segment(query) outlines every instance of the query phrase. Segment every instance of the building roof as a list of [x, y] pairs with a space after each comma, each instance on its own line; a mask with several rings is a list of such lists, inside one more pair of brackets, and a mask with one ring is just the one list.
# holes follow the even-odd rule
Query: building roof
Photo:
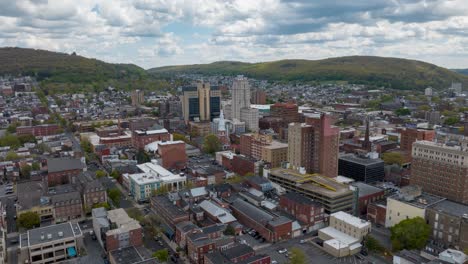
[[334, 247], [335, 248], [339, 248], [346, 247], [353, 244], [359, 243], [359, 239], [353, 237], [334, 228], [329, 226], [329, 227], [324, 228], [319, 230], [319, 232], [321, 232], [327, 235], [328, 237], [332, 237], [332, 239], [325, 241], [330, 245]]
[[183, 217], [188, 215], [189, 214], [182, 209], [172, 203], [166, 195], [159, 195], [151, 198], [153, 204], [159, 205], [160, 206], [166, 209], [166, 210], [172, 219], [180, 217]]
[[128, 216], [128, 215], [124, 209], [120, 208], [112, 210], [111, 210], [107, 212], [107, 216], [108, 218], [111, 222], [116, 224], [117, 228], [115, 229], [110, 230], [106, 232], [106, 235], [109, 235], [120, 234], [120, 233], [141, 228], [141, 226], [138, 221]]
[[385, 191], [384, 190], [380, 188], [367, 184], [363, 182], [355, 182], [350, 185], [357, 187], [359, 190], [359, 197], [363, 197], [381, 192]]
[[295, 202], [299, 204], [321, 206], [321, 204], [311, 199], [310, 198], [296, 192], [290, 191], [292, 192], [285, 193], [282, 197], [286, 198]]
[[116, 249], [110, 252], [109, 253], [114, 260], [115, 260], [115, 264], [125, 264], [129, 263], [136, 264], [151, 263], [158, 264], [159, 262], [155, 259], [144, 260], [138, 252], [136, 248], [132, 246], [129, 247]]
[[430, 206], [428, 206], [434, 210], [446, 213], [453, 216], [459, 217], [463, 217], [465, 215], [463, 214], [468, 214], [468, 205], [466, 205], [448, 200], [444, 200]]
[[18, 183], [17, 188], [18, 200], [17, 202], [19, 206], [18, 211], [27, 210], [35, 206], [41, 205], [41, 198], [43, 195], [45, 187], [42, 182], [34, 181], [28, 181], [30, 182]]
[[143, 185], [161, 181], [165, 182], [184, 181], [186, 180], [186, 177], [178, 174], [174, 174], [169, 171], [161, 166], [152, 162], [140, 164], [136, 166], [144, 173], [130, 174], [129, 177], [139, 185]]
[[229, 260], [233, 259], [237, 257], [243, 256], [247, 254], [250, 254], [255, 252], [252, 247], [249, 246], [244, 244], [240, 244], [225, 250], [224, 249], [223, 253]]
[[47, 159], [47, 164], [48, 172], [50, 173], [63, 171], [72, 170], [81, 170], [85, 167], [79, 159], [69, 158], [49, 158], [51, 159]]
[[395, 200], [420, 208], [424, 209], [428, 207], [436, 204], [440, 202], [445, 200], [445, 198], [444, 198], [426, 193], [422, 193], [422, 194], [418, 196], [413, 199], [409, 200], [402, 196], [399, 195], [401, 194], [396, 194], [392, 196], [388, 197], [388, 199], [392, 199]]
[[373, 159], [365, 157], [360, 157], [353, 154], [347, 154], [339, 157], [340, 160], [342, 160], [366, 166], [378, 164], [383, 164], [384, 162], [383, 160], [379, 159]]
[[237, 210], [245, 214], [251, 219], [256, 221], [260, 223], [266, 224], [268, 223], [273, 226], [280, 225], [288, 222], [292, 222], [292, 220], [286, 217], [282, 216], [273, 215], [241, 199], [237, 199], [230, 205]]
[[[81, 230], [78, 224], [69, 222], [59, 224], [38, 228], [32, 229], [27, 232], [28, 240], [28, 245], [24, 245], [24, 247], [31, 246], [43, 243], [47, 243], [52, 241], [59, 240], [66, 238], [75, 237], [81, 236], [82, 234]], [[23, 247], [23, 245], [20, 246]]]
[[371, 225], [370, 222], [363, 220], [350, 214], [341, 211], [329, 215], [332, 217], [334, 217], [340, 220], [353, 226], [358, 228], [362, 228], [367, 227]]
[[203, 200], [205, 201], [201, 202], [199, 206], [205, 211], [214, 216], [222, 223], [228, 223], [236, 221], [236, 218], [230, 213], [225, 209], [219, 206], [208, 200]]

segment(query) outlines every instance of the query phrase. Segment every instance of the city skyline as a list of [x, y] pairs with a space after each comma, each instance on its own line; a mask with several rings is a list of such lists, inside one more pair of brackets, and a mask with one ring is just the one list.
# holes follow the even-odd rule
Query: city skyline
[[467, 57], [468, 36], [464, 33], [468, 27], [468, 8], [462, 0], [444, 1], [440, 0], [424, 1], [336, 1], [332, 2], [318, 1], [281, 1], [277, 0], [245, 1], [240, 0], [226, 1], [205, 0], [189, 1], [103, 1], [89, 0], [77, 2], [71, 1], [21, 1], [0, 1], [0, 46], [13, 46], [44, 49], [77, 54], [110, 62], [133, 63], [146, 68], [168, 65], [206, 63], [222, 60], [231, 60], [251, 62], [270, 61], [284, 59], [317, 59], [353, 55], [369, 55], [415, 59], [425, 61], [449, 68], [468, 68]]

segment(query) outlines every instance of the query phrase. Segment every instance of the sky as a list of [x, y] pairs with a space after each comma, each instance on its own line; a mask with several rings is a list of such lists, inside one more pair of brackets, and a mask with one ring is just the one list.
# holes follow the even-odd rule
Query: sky
[[468, 68], [468, 0], [242, 0], [131, 0], [0, 0], [0, 46], [12, 46], [41, 49], [70, 53], [75, 52], [80, 55], [115, 63], [133, 63], [145, 68], [172, 65], [207, 63], [223, 60], [232, 60], [250, 62], [270, 61], [284, 59], [317, 59], [353, 55], [369, 55], [415, 59], [425, 61], [449, 68]]

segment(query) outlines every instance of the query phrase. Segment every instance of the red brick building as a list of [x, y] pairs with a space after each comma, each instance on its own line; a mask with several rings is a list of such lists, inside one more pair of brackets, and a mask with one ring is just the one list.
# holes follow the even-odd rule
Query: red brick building
[[151, 198], [151, 205], [155, 212], [158, 212], [158, 215], [174, 232], [176, 224], [181, 223], [179, 222], [189, 221], [189, 214], [181, 208], [180, 209], [177, 205], [177, 200], [174, 205], [174, 201], [169, 200], [168, 195], [159, 195]]
[[56, 124], [43, 124], [45, 125], [29, 126], [23, 126], [17, 127], [16, 132], [18, 136], [25, 135], [42, 136], [46, 136], [58, 134], [60, 127]]
[[186, 167], [187, 161], [187, 157], [185, 145], [185, 142], [181, 141], [167, 141], [158, 143], [158, 152], [161, 157], [162, 161], [162, 166], [167, 169], [182, 169]]
[[288, 192], [280, 197], [279, 203], [279, 207], [286, 212], [294, 216], [296, 219], [305, 224], [305, 228], [303, 228], [303, 231], [308, 232], [316, 230], [325, 226], [328, 219], [325, 214], [323, 206], [319, 203], [314, 201], [307, 197], [295, 192]]
[[232, 171], [242, 176], [247, 175], [245, 174], [250, 173], [254, 174], [255, 172], [255, 160], [246, 156], [242, 155], [234, 155], [232, 161]]
[[55, 223], [60, 223], [82, 218], [84, 215], [81, 197], [80, 193], [76, 191], [71, 192], [53, 195], [51, 198], [51, 202], [54, 208]]
[[110, 225], [114, 229], [108, 230], [105, 234], [105, 248], [107, 252], [124, 247], [133, 246], [137, 247], [143, 245], [143, 231], [141, 225], [134, 219], [129, 217], [125, 210], [121, 208], [113, 210], [107, 212], [107, 217], [110, 223]]
[[286, 217], [273, 215], [241, 199], [237, 199], [230, 205], [234, 215], [240, 223], [247, 227], [252, 228], [258, 232], [267, 242], [277, 242], [283, 240], [290, 239], [292, 236], [292, 220]]
[[234, 246], [234, 237], [227, 237], [222, 234], [225, 229], [225, 225], [214, 225], [203, 228], [200, 232], [189, 234], [186, 239], [187, 247], [187, 255], [191, 263], [200, 264], [204, 264], [204, 258], [205, 254], [211, 253], [218, 250], [225, 250], [233, 246]]
[[152, 129], [144, 130], [136, 130], [132, 132], [132, 146], [137, 149], [144, 149], [145, 145], [149, 144], [156, 141], [170, 141], [171, 138], [169, 132], [164, 128], [158, 126], [157, 128], [153, 127]]
[[270, 116], [273, 117], [277, 117], [282, 118], [285, 123], [288, 124], [294, 122], [300, 122], [301, 118], [299, 113], [297, 104], [289, 103], [279, 103], [279, 102], [272, 105], [271, 104], [270, 111]]
[[256, 255], [254, 250], [251, 247], [244, 244], [240, 244], [228, 249], [223, 251], [219, 251], [207, 254], [204, 257], [204, 264], [217, 264], [221, 263], [230, 264], [238, 263], [247, 264], [270, 264], [271, 262], [270, 256], [264, 255]]
[[48, 169], [47, 180], [48, 186], [50, 187], [63, 184], [67, 184], [73, 182], [71, 178], [77, 177], [83, 170], [84, 166], [79, 159], [69, 158], [53, 158], [51, 159], [47, 159], [47, 171]]
[[386, 216], [386, 202], [384, 201], [377, 201], [379, 202], [374, 202], [369, 204], [367, 208], [367, 218], [370, 222], [381, 225], [381, 226], [385, 226]]
[[412, 148], [412, 144], [416, 141], [426, 140], [427, 141], [433, 141], [435, 137], [435, 132], [434, 130], [430, 130], [418, 129], [407, 128], [406, 130], [402, 130], [401, 133], [400, 147], [402, 150], [411, 152]]
[[352, 184], [352, 185], [358, 189], [359, 196], [358, 201], [358, 211], [359, 215], [367, 215], [368, 205], [376, 201], [384, 199], [384, 196], [385, 192], [383, 189], [372, 186], [362, 182], [356, 182]]
[[261, 90], [255, 90], [257, 91], [253, 91], [251, 95], [251, 103], [254, 104], [266, 104], [266, 92]]

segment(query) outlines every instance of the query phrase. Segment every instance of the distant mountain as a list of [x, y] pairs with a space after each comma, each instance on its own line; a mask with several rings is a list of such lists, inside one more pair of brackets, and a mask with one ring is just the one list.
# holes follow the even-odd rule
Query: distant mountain
[[243, 74], [247, 76], [260, 79], [292, 81], [347, 81], [351, 83], [391, 87], [397, 89], [417, 89], [421, 90], [429, 86], [441, 89], [447, 87], [453, 82], [461, 82], [468, 86], [468, 76], [425, 62], [405, 59], [368, 56], [350, 56], [317, 60], [286, 60], [258, 63], [247, 63], [231, 61], [223, 61], [204, 64], [158, 67], [148, 70], [149, 73], [163, 76], [187, 73], [193, 73], [211, 75], [215, 74], [232, 75]]
[[87, 58], [73, 54], [67, 54], [41, 50], [8, 47], [6, 48], [0, 48], [0, 75], [8, 74], [17, 75], [27, 75], [36, 76], [38, 80], [47, 80], [51, 82], [60, 83], [86, 83], [119, 79], [139, 78], [147, 75], [144, 69], [132, 64], [112, 64], [97, 60]]
[[461, 74], [468, 75], [468, 69], [452, 69], [452, 71], [456, 72]]

